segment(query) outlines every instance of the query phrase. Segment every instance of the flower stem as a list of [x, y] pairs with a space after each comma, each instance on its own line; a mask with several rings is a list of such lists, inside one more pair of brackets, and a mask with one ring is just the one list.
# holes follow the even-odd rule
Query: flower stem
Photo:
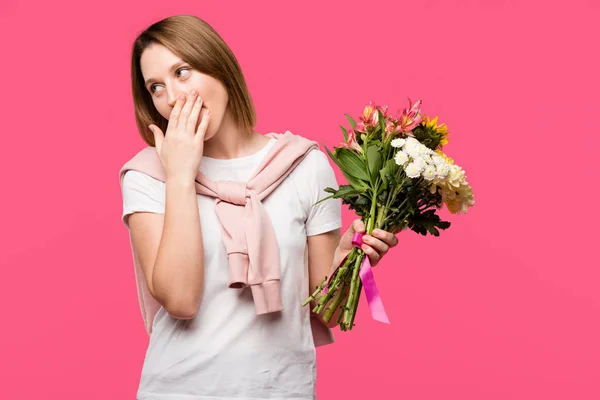
[[360, 269], [360, 265], [364, 257], [364, 252], [361, 250], [359, 250], [359, 254], [356, 258], [352, 270], [352, 276], [350, 284], [350, 290], [349, 295], [347, 301], [347, 306], [344, 310], [344, 318], [343, 325], [342, 329], [347, 330], [352, 328], [351, 321], [353, 321], [356, 310], [354, 306], [356, 302], [356, 298], [360, 296], [359, 288], [360, 280], [359, 273]]
[[321, 296], [317, 299], [316, 295], [321, 292], [324, 288], [327, 278], [324, 283], [321, 284], [309, 299], [304, 301], [303, 305], [305, 305], [312, 300], [317, 300], [318, 304], [313, 308], [313, 312], [320, 314], [327, 305], [330, 300], [336, 293], [340, 285], [347, 281], [346, 275], [348, 274], [349, 266], [353, 263], [356, 253], [354, 248], [348, 255], [342, 266], [339, 267], [335, 273], [328, 287], [328, 293]]
[[[349, 324], [350, 330], [354, 325], [354, 320], [356, 316], [356, 312], [358, 307], [359, 299], [360, 301], [360, 296], [358, 296], [354, 299], [354, 303], [350, 305], [350, 306], [353, 311], [351, 315], [351, 320], [350, 318]], [[361, 293], [362, 287], [362, 281], [359, 279], [358, 283], [357, 292], [359, 294]], [[364, 255], [363, 260], [365, 256], [366, 258], [366, 255]], [[362, 266], [362, 261], [361, 264]]]
[[338, 292], [332, 304], [325, 312], [323, 319], [325, 322], [329, 322], [331, 318], [340, 305], [343, 299], [345, 299], [347, 294], [348, 294], [348, 290], [347, 290], [349, 286], [347, 281], [344, 281], [341, 288]]
[[303, 307], [307, 305], [309, 302], [313, 301], [317, 301], [317, 296], [324, 288], [328, 280], [327, 276], [323, 281], [316, 289], [312, 294], [312, 295], [305, 300], [302, 304]]

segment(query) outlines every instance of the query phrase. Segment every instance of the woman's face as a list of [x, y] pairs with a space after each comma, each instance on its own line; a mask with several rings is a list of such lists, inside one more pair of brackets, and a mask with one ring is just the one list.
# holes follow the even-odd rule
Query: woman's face
[[[145, 88], [151, 96], [155, 107], [162, 116], [168, 120], [178, 95], [182, 93], [188, 96], [194, 88], [203, 101], [203, 108], [211, 109], [210, 121], [205, 136], [205, 140], [210, 139], [218, 131], [227, 109], [228, 99], [227, 91], [220, 81], [210, 76], [193, 69], [189, 64], [183, 61], [162, 45], [154, 44], [143, 51], [140, 62], [143, 78], [146, 83]], [[196, 126], [196, 130], [200, 122], [200, 114]]]

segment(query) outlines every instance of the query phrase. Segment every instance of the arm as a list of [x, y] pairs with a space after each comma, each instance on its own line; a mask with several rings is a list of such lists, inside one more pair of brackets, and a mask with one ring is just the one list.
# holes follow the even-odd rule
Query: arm
[[[365, 225], [360, 219], [356, 218], [341, 238], [339, 229], [308, 237], [309, 257], [309, 296], [323, 281], [326, 276], [329, 280], [331, 274], [353, 247], [352, 238], [356, 232], [365, 234]], [[398, 239], [393, 233], [375, 229], [372, 235], [364, 235], [362, 249], [369, 258], [372, 267], [376, 266], [387, 252], [398, 244]], [[329, 322], [323, 321], [322, 315], [318, 315], [321, 322], [330, 328], [337, 326], [337, 320], [342, 308], [338, 308], [333, 314]], [[325, 310], [331, 305], [335, 298], [335, 295], [327, 304]], [[310, 305], [311, 309], [316, 305], [314, 301]]]
[[129, 215], [129, 225], [131, 230], [132, 242], [138, 256], [150, 293], [165, 309], [172, 316], [182, 319], [189, 319], [195, 317], [202, 294], [204, 279], [203, 246], [198, 206], [194, 182], [184, 182], [173, 180], [167, 180], [165, 198], [165, 214], [138, 212]]
[[[308, 236], [307, 240], [308, 245], [309, 287], [309, 292], [307, 297], [311, 295], [315, 288], [321, 284], [326, 276], [328, 279], [338, 265], [339, 252], [337, 251], [340, 240], [340, 228], [335, 230], [312, 236]], [[341, 309], [340, 307], [333, 315], [329, 322], [323, 321], [322, 316], [324, 312], [318, 316], [323, 324], [330, 328], [337, 326], [337, 319]], [[311, 309], [317, 304], [313, 301], [310, 305]], [[328, 306], [332, 304], [334, 297], [329, 301]]]

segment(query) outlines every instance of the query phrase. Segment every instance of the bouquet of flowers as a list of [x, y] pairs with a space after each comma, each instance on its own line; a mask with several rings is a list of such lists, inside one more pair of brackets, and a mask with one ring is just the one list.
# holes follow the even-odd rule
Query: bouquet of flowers
[[[387, 113], [387, 106], [379, 107], [370, 102], [365, 108], [358, 124], [350, 115], [345, 114], [352, 129], [341, 126], [344, 140], [333, 152], [326, 148], [327, 152], [348, 181], [348, 185], [340, 185], [338, 189], [325, 188], [331, 195], [321, 200], [339, 198], [360, 216], [366, 227], [366, 233], [370, 235], [375, 228], [396, 233], [408, 228], [420, 234], [439, 236], [439, 230], [446, 230], [451, 224], [440, 219], [436, 212], [445, 205], [451, 213], [466, 213], [468, 208], [475, 205], [472, 190], [466, 179], [465, 171], [441, 150], [448, 142], [448, 132], [446, 124], [438, 124], [438, 117], [432, 118], [420, 113], [421, 100], [414, 104], [408, 98], [409, 104], [395, 120]], [[318, 314], [325, 313], [322, 318], [328, 322], [337, 309], [342, 308], [337, 321], [343, 331], [352, 329], [363, 284], [372, 315], [377, 320], [389, 323], [374, 281], [369, 260], [360, 247], [362, 243], [362, 234], [355, 234], [352, 250], [329, 277], [304, 301], [303, 307], [313, 301], [317, 304], [312, 311]]]

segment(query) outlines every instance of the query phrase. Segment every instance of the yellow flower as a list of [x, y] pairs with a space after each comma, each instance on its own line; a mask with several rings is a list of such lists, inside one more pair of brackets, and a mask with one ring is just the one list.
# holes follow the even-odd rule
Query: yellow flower
[[435, 152], [438, 155], [444, 160], [444, 162], [450, 165], [454, 164], [454, 163], [453, 159], [448, 156], [438, 149], [436, 149]]
[[428, 115], [423, 115], [422, 125], [430, 129], [435, 132], [440, 136], [440, 140], [439, 145], [442, 146], [448, 144], [448, 140], [447, 135], [449, 134], [447, 125], [444, 123], [437, 126], [438, 116], [432, 119]]

